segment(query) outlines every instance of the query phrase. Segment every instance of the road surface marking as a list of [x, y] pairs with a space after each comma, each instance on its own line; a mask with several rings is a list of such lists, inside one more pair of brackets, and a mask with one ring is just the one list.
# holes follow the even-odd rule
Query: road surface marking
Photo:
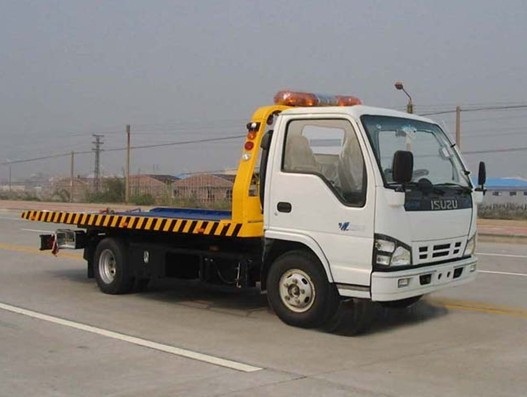
[[476, 256], [480, 255], [483, 256], [495, 256], [502, 257], [519, 258], [527, 258], [527, 255], [518, 255], [510, 254], [492, 253], [478, 253], [480, 252], [476, 253]]
[[498, 271], [494, 271], [478, 270], [479, 273], [497, 274], [501, 275], [505, 275], [520, 276], [527, 277], [527, 274], [521, 273], [502, 272]]
[[0, 303], [0, 309], [37, 319], [68, 327], [87, 332], [118, 340], [140, 346], [183, 357], [239, 371], [244, 372], [254, 372], [264, 369], [257, 367], [234, 361], [213, 356], [147, 340], [103, 329], [40, 313], [7, 304]]
[[27, 229], [23, 228], [20, 230], [25, 231], [40, 233], [47, 233], [51, 234], [55, 233], [55, 231], [45, 230], [31, 229]]
[[441, 305], [447, 308], [455, 310], [462, 310], [486, 313], [487, 314], [495, 314], [506, 315], [518, 318], [527, 319], [527, 310], [522, 309], [518, 308], [494, 306], [485, 304], [483, 303], [466, 301], [449, 299], [437, 299], [433, 298], [427, 300], [430, 302]]
[[[25, 246], [10, 244], [0, 243], [0, 249], [11, 251], [21, 252], [26, 253], [41, 255], [46, 255], [50, 256], [51, 255], [49, 251], [42, 251], [35, 247]], [[60, 251], [59, 252], [56, 257], [64, 257], [64, 258], [81, 260], [83, 259], [81, 253], [71, 253]]]
[[0, 216], [1, 221], [2, 220], [21, 221], [25, 221], [25, 220], [19, 217], [14, 217]]

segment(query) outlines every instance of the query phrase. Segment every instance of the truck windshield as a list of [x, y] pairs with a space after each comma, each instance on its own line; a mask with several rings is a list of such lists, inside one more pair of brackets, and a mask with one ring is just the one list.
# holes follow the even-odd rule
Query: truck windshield
[[414, 158], [414, 169], [412, 182], [417, 182], [424, 178], [436, 186], [470, 188], [471, 184], [460, 159], [451, 147], [451, 143], [439, 126], [431, 123], [409, 119], [385, 116], [363, 115], [361, 120], [370, 140], [386, 186], [394, 185], [391, 169], [394, 152], [401, 150], [412, 151]]

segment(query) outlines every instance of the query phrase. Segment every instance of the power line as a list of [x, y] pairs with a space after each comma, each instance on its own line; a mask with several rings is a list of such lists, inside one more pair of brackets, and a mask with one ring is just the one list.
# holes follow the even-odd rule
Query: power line
[[[525, 102], [512, 101], [510, 102], [491, 102], [467, 103], [463, 102], [463, 107], [468, 109], [469, 108], [492, 107], [505, 107], [523, 105], [527, 105]], [[433, 112], [447, 110], [454, 108], [460, 105], [460, 101], [455, 103], [445, 103], [427, 104], [419, 103], [419, 109], [422, 109], [428, 112]]]
[[[225, 140], [243, 137], [244, 135], [238, 136], [218, 138], [203, 140], [176, 142], [165, 144], [137, 146], [131, 148], [136, 149], [152, 148], [165, 146], [186, 145], [184, 144], [200, 143], [204, 141], [208, 142]], [[527, 151], [527, 147], [520, 147], [518, 148], [495, 149], [472, 151], [462, 151], [462, 155], [469, 154], [484, 154], [501, 153], [512, 152]], [[64, 153], [27, 159], [4, 162], [0, 163], [0, 165], [8, 165], [20, 163], [24, 163], [43, 160], [64, 157], [71, 156], [71, 152], [67, 153]], [[107, 149], [104, 151], [123, 151], [127, 148], [112, 148], [111, 149]], [[89, 154], [93, 151], [83, 151], [79, 152], [74, 152], [75, 155], [82, 154]]]
[[478, 123], [490, 121], [504, 120], [511, 121], [509, 120], [525, 119], [527, 116], [526, 114], [522, 114], [524, 115], [505, 116], [487, 117], [483, 118], [471, 119], [465, 119], [463, 120], [463, 124], [470, 123]]
[[[177, 129], [185, 128], [185, 132], [200, 130], [217, 130], [221, 128], [244, 125], [245, 119], [233, 119], [226, 119], [214, 120], [214, 123], [208, 123], [204, 121], [182, 121], [180, 122], [174, 121], [162, 123], [154, 123], [134, 124], [134, 126], [143, 128], [135, 129], [134, 133], [148, 134], [156, 131], [163, 132], [179, 132]], [[122, 129], [109, 127], [107, 129], [84, 131], [79, 131], [78, 129], [66, 130], [62, 128], [50, 130], [29, 132], [19, 131], [15, 131], [16, 134], [22, 133], [26, 136], [32, 136], [43, 137], [42, 139], [49, 140], [48, 134], [53, 134], [54, 138], [75, 137], [84, 137], [92, 134], [115, 135], [123, 134]]]
[[527, 151], [527, 147], [520, 147], [518, 148], [497, 149], [486, 150], [472, 151], [462, 151], [462, 155], [469, 154], [476, 154], [497, 153], [515, 152], [522, 151]]
[[[1, 163], [0, 164], [1, 165], [6, 165], [36, 161], [63, 157], [71, 155], [71, 151], [70, 153], [64, 153], [45, 156], [28, 159], [21, 160], [5, 161]], [[84, 152], [87, 153], [91, 153], [89, 152]], [[80, 152], [75, 152], [78, 153]]]
[[[143, 149], [193, 144], [224, 141], [243, 138], [246, 135], [231, 135], [217, 138], [207, 138], [191, 140], [171, 142], [156, 144], [142, 145], [132, 146], [131, 149]], [[0, 165], [7, 165], [24, 163], [71, 156], [71, 149], [69, 152], [18, 160], [0, 162]], [[463, 154], [473, 154], [496, 153], [524, 151], [527, 150], [527, 147], [519, 147], [521, 148], [498, 149], [475, 151], [463, 151]], [[461, 111], [502, 110], [527, 108], [527, 105], [514, 105], [510, 106], [490, 106], [471, 109], [464, 109]], [[75, 154], [89, 154], [95, 151], [97, 156], [97, 150], [95, 148], [90, 151], [74, 151]], [[123, 151], [127, 149], [124, 147], [120, 148], [114, 148], [104, 149], [108, 152]], [[455, 110], [442, 112], [428, 113], [426, 115], [449, 113], [455, 113]], [[97, 133], [92, 135], [97, 138]], [[98, 135], [101, 137], [104, 135]], [[474, 138], [476, 135], [472, 135]], [[101, 150], [99, 146], [99, 151]]]
[[[189, 144], [202, 143], [223, 141], [243, 138], [246, 135], [232, 135], [234, 136], [229, 136], [217, 138], [206, 138], [197, 140], [193, 140], [172, 142], [157, 144], [144, 145], [132, 146], [131, 149], [142, 149], [162, 147], [171, 146], [185, 145]], [[104, 150], [108, 152], [115, 151], [122, 151], [127, 149], [125, 148], [112, 148]]]
[[[492, 106], [484, 106], [472, 108], [461, 108], [462, 113], [463, 112], [485, 111], [494, 110], [509, 110], [522, 109], [527, 108], [527, 105], [514, 105]], [[432, 112], [425, 113], [419, 114], [422, 116], [437, 115], [443, 114], [456, 113], [456, 109], [451, 110]]]
[[[132, 146], [131, 149], [141, 149], [171, 146], [184, 145], [198, 143], [202, 143], [219, 141], [223, 141], [235, 139], [239, 139], [245, 137], [245, 135], [234, 135], [232, 136], [228, 136], [216, 138], [210, 138], [195, 140], [182, 141], [162, 143], [163, 144], [154, 144], [148, 145]], [[19, 163], [24, 163], [36, 161], [62, 157], [71, 156], [71, 150], [70, 152], [27, 159], [11, 161], [7, 161], [0, 163], [0, 165], [7, 165]], [[127, 149], [124, 147], [122, 148], [111, 148], [103, 150], [106, 152], [123, 151]], [[91, 151], [74, 151], [75, 154], [91, 154], [94, 149]]]
[[467, 134], [465, 133], [463, 134], [463, 138], [495, 138], [504, 136], [508, 137], [522, 135], [527, 136], [527, 130], [516, 130], [516, 132], [503, 132], [495, 133], [497, 132], [483, 133], [471, 133]]

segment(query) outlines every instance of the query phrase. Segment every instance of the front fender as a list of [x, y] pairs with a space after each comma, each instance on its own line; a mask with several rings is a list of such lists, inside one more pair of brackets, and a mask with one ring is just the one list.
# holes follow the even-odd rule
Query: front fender
[[287, 242], [292, 242], [300, 244], [304, 246], [314, 253], [320, 261], [324, 269], [329, 282], [333, 283], [334, 281], [329, 262], [321, 247], [311, 236], [299, 233], [295, 233], [272, 230], [265, 230], [265, 239], [279, 240]]

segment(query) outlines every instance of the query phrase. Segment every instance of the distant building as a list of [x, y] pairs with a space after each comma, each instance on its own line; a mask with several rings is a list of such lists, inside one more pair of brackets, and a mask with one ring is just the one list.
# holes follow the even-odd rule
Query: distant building
[[0, 185], [0, 191], [5, 192], [10, 192], [19, 193], [26, 192], [26, 186], [22, 184], [17, 183], [15, 184], [12, 183], [11, 185], [7, 184], [4, 184]]
[[130, 196], [149, 195], [156, 199], [163, 198], [173, 198], [173, 184], [180, 179], [170, 175], [143, 174], [139, 175], [130, 175], [129, 183], [130, 185]]
[[527, 180], [519, 178], [488, 178], [485, 187], [487, 190], [483, 201], [483, 205], [507, 204], [522, 205], [527, 205]]
[[[71, 187], [72, 182], [70, 177], [51, 177], [49, 180], [47, 185], [43, 187], [41, 194], [41, 198], [46, 200], [70, 201]], [[80, 202], [86, 199], [87, 195], [91, 190], [93, 182], [90, 178], [78, 176], [73, 179], [73, 202]]]
[[204, 203], [211, 203], [221, 201], [230, 201], [232, 198], [232, 191], [235, 178], [235, 175], [225, 174], [197, 174], [179, 180], [173, 183], [173, 190], [174, 198], [185, 200], [195, 200]]

